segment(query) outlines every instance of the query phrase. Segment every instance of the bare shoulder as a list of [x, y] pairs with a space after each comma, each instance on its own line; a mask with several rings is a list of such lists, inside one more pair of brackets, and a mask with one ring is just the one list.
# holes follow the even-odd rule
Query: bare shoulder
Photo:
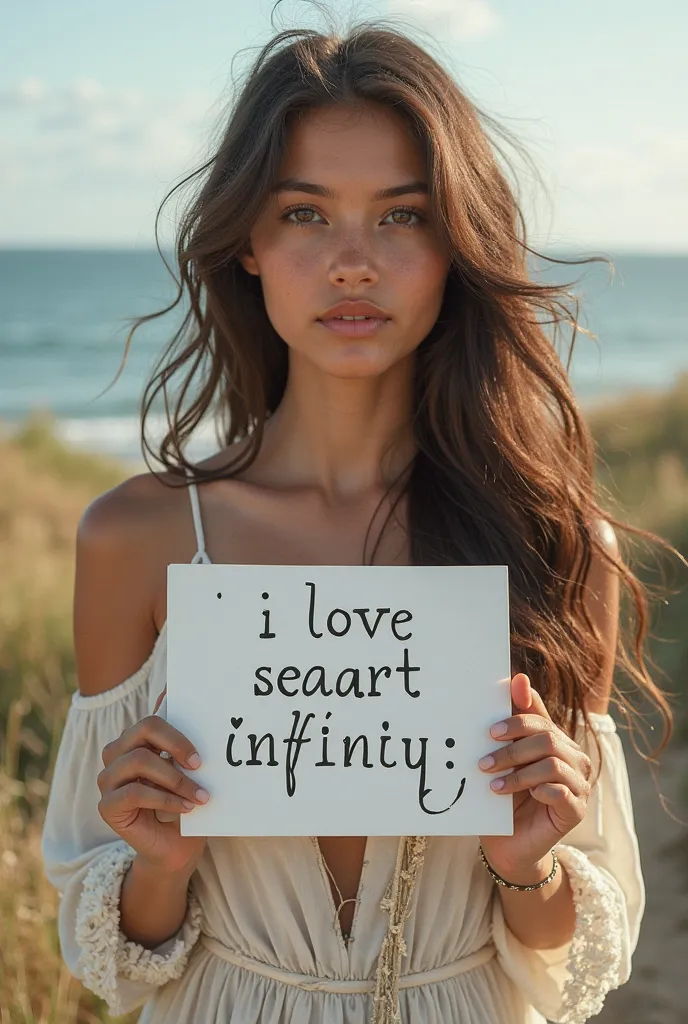
[[131, 477], [98, 497], [86, 508], [79, 523], [77, 538], [80, 543], [100, 549], [105, 549], [123, 544], [129, 548], [153, 522], [159, 521], [160, 516], [168, 514], [177, 505], [177, 497], [172, 491], [187, 490], [183, 482], [173, 480], [171, 474], [142, 473]]
[[158, 634], [156, 619], [158, 597], [165, 584], [167, 563], [193, 555], [193, 530], [189, 529], [188, 494], [186, 483], [167, 474], [146, 473], [132, 477], [95, 499], [83, 513], [77, 531], [74, 601], [74, 638], [79, 689], [86, 696], [110, 689], [133, 674], [147, 660]]
[[[599, 517], [592, 522], [592, 531], [597, 541], [602, 547], [607, 555], [618, 559], [620, 551], [617, 536], [611, 524], [605, 518]], [[603, 563], [608, 566], [607, 560], [601, 557], [596, 550], [594, 556], [598, 563]]]

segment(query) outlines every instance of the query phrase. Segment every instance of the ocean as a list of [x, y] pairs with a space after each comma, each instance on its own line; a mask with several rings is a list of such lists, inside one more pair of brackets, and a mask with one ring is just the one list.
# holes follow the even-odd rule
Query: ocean
[[[57, 433], [71, 444], [136, 462], [140, 461], [138, 409], [145, 380], [181, 319], [178, 310], [140, 328], [135, 334], [125, 368], [115, 385], [102, 394], [115, 378], [122, 359], [129, 317], [153, 312], [167, 305], [175, 295], [174, 283], [157, 251], [0, 250], [0, 423], [10, 432], [33, 410], [49, 411], [54, 417]], [[573, 289], [581, 299], [581, 323], [598, 336], [598, 341], [577, 334], [570, 380], [583, 408], [638, 389], [660, 390], [670, 386], [678, 373], [688, 370], [688, 256], [612, 255], [617, 271], [612, 279], [606, 265], [568, 266], [548, 265], [545, 281], [577, 282]], [[197, 458], [215, 449], [214, 433], [208, 424], [190, 446], [190, 454]], [[571, 332], [564, 333], [567, 347]]]

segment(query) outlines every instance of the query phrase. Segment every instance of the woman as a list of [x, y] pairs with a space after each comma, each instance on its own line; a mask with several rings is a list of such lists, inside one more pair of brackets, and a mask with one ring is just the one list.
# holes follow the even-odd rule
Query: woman
[[[42, 847], [49, 877], [61, 892], [60, 934], [65, 961], [117, 1013], [145, 1004], [141, 1022], [428, 1022], [581, 1022], [599, 1011], [607, 991], [627, 980], [645, 902], [624, 755], [608, 709], [615, 663], [621, 664], [671, 721], [663, 696], [617, 638], [620, 584], [631, 585], [644, 629], [644, 595], [620, 554], [613, 521], [595, 501], [593, 444], [564, 369], [536, 313], [562, 320], [561, 288], [532, 282], [527, 272], [524, 221], [474, 109], [447, 72], [423, 49], [394, 29], [364, 24], [341, 39], [334, 34], [282, 32], [260, 53], [178, 236], [179, 295], [191, 299], [187, 316], [144, 396], [143, 427], [154, 400], [179, 371], [184, 378], [159, 455], [165, 472], [135, 476], [88, 507], [78, 531], [74, 634], [79, 678], [56, 765]], [[510, 578], [513, 716], [485, 738], [488, 774], [511, 768], [501, 792], [514, 794], [515, 831], [510, 837], [181, 838], [178, 815], [210, 798], [159, 752], [194, 770], [199, 761], [189, 741], [157, 714], [165, 686], [167, 565], [210, 560], [223, 563], [326, 564], [508, 564]], [[224, 422], [220, 451], [194, 466], [184, 456], [184, 442], [209, 410]]]

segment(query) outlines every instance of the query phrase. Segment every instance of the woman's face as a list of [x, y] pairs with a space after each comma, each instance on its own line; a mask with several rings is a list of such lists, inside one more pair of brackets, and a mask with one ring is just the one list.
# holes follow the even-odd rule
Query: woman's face
[[[294, 122], [278, 182], [293, 181], [270, 196], [250, 236], [250, 254], [241, 258], [246, 271], [260, 275], [267, 313], [275, 329], [291, 349], [291, 357], [305, 358], [324, 372], [340, 378], [363, 378], [382, 374], [414, 351], [437, 321], [450, 263], [430, 222], [428, 196], [417, 189], [427, 181], [423, 158], [400, 118], [386, 108], [363, 104], [355, 108], [332, 107], [310, 112]], [[324, 326], [323, 314], [341, 300], [365, 300], [381, 308], [386, 320], [371, 336], [348, 337]], [[376, 191], [416, 183], [412, 192], [390, 198], [376, 198]], [[329, 192], [327, 196], [303, 189], [304, 181]]]

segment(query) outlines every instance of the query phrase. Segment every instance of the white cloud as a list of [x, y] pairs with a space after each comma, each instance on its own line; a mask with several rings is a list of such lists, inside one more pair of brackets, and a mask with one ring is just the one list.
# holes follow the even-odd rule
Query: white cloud
[[90, 78], [81, 78], [76, 80], [68, 91], [68, 95], [70, 95], [75, 102], [88, 105], [93, 104], [97, 104], [106, 98], [106, 93], [104, 88], [97, 80]]
[[502, 26], [501, 20], [486, 0], [387, 0], [388, 12], [415, 18], [427, 28], [449, 36], [454, 40], [464, 40], [480, 38], [491, 35]]
[[165, 93], [155, 95], [131, 88], [112, 89], [94, 78], [79, 78], [59, 89], [34, 78], [25, 78], [0, 94], [0, 244], [116, 241], [125, 244], [145, 235], [147, 244], [153, 243], [153, 221], [156, 209], [169, 188], [207, 158], [210, 129], [215, 127], [218, 97], [203, 92]]
[[562, 148], [557, 156], [557, 165], [575, 191], [599, 198], [608, 197], [638, 197], [650, 194], [663, 195], [668, 190], [680, 196], [688, 209], [688, 134], [648, 131], [623, 143], [596, 145], [574, 145]]
[[51, 89], [37, 79], [25, 79], [0, 95], [0, 121], [21, 117], [21, 129], [1, 132], [5, 139], [0, 175], [3, 184], [22, 182], [63, 184], [87, 177], [92, 187], [98, 187], [99, 173], [115, 171], [126, 180], [174, 179], [193, 161], [205, 139], [204, 127], [211, 111], [212, 97], [200, 92], [156, 97], [131, 89], [108, 89], [94, 78], [80, 78], [61, 89]]
[[23, 108], [38, 103], [43, 99], [45, 92], [43, 83], [35, 77], [28, 77], [21, 80], [14, 86], [0, 92], [0, 107], [11, 108]]
[[536, 226], [536, 234], [544, 236], [547, 244], [565, 244], [665, 251], [685, 251], [688, 234], [688, 135], [677, 132], [663, 132], [659, 129], [649, 129], [627, 136], [623, 140], [585, 144], [566, 139], [549, 154], [546, 171], [547, 203], [539, 193], [534, 210], [529, 209], [529, 221]]

